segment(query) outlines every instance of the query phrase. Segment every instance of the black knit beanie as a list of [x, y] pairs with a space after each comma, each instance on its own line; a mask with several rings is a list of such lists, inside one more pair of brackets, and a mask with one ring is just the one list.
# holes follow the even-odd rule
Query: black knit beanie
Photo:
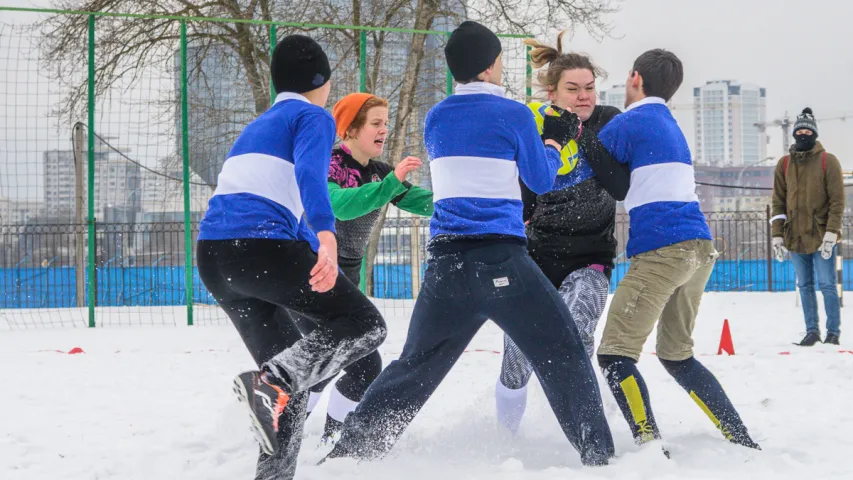
[[322, 48], [315, 40], [303, 35], [289, 35], [281, 40], [274, 49], [271, 64], [271, 76], [276, 93], [289, 92], [301, 94], [321, 87], [328, 81], [331, 75], [331, 71], [328, 59]]
[[467, 82], [474, 79], [493, 64], [502, 51], [501, 43], [498, 37], [486, 27], [474, 21], [464, 21], [452, 33], [445, 47], [446, 62], [451, 73], [455, 80], [459, 82]]

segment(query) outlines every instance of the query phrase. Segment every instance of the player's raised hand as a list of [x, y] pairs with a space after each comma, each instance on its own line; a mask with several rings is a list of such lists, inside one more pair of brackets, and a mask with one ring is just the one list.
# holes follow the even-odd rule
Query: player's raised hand
[[422, 166], [422, 162], [418, 157], [408, 156], [399, 163], [397, 165], [394, 170], [394, 174], [398, 179], [401, 182], [405, 181], [407, 175], [411, 172], [421, 167]]

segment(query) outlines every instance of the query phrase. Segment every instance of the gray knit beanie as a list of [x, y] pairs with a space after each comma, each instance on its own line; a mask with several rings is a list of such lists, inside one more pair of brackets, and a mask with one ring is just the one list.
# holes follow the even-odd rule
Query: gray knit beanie
[[816, 122], [812, 110], [808, 107], [803, 109], [801, 114], [797, 116], [797, 118], [793, 126], [793, 133], [801, 129], [807, 129], [812, 131], [816, 139], [818, 135], [818, 130]]

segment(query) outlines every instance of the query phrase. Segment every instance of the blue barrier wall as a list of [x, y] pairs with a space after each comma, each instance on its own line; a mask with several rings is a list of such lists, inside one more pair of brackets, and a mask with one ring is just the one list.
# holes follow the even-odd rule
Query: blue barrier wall
[[[97, 306], [178, 306], [186, 304], [184, 267], [110, 267], [97, 270]], [[12, 268], [0, 269], [0, 286], [2, 293], [0, 308], [67, 308], [76, 306], [75, 267], [43, 268]], [[768, 274], [766, 260], [723, 260], [717, 262], [705, 291], [768, 291]], [[411, 266], [407, 264], [380, 264], [374, 266], [375, 296], [379, 298], [407, 299], [412, 297]], [[793, 291], [795, 284], [794, 268], [789, 261], [772, 263], [773, 291]], [[194, 303], [213, 304], [213, 298], [201, 282], [196, 268], [194, 274]], [[628, 263], [619, 263], [614, 270], [611, 285], [612, 293], [628, 268]], [[845, 275], [845, 290], [853, 290], [853, 275]], [[844, 268], [847, 272], [853, 271], [853, 259], [845, 259]]]
[[[769, 291], [767, 262], [763, 260], [722, 260], [717, 262], [705, 290], [722, 292], [735, 291]], [[772, 262], [772, 291], [793, 291], [795, 287], [795, 274], [793, 264], [787, 259], [785, 262]], [[611, 292], [615, 291], [617, 285], [627, 271], [629, 264], [621, 263], [616, 266], [612, 275]], [[844, 268], [848, 273], [853, 267], [853, 259], [844, 260]], [[845, 290], [853, 289], [853, 278], [845, 277]]]
[[[97, 270], [97, 306], [177, 306], [186, 305], [186, 300], [184, 267], [110, 267]], [[76, 307], [76, 267], [60, 267], [58, 268], [36, 268], [0, 269], [0, 285], [2, 292], [0, 299], [0, 308], [63, 308]], [[214, 304], [212, 296], [202, 284], [198, 274], [198, 270], [194, 268], [194, 303]], [[85, 296], [88, 300], [88, 289]]]

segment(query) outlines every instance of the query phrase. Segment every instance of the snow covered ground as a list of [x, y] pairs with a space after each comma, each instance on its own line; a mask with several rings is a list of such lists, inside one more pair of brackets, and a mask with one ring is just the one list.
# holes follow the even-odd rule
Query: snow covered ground
[[[792, 345], [805, 329], [792, 293], [710, 293], [705, 296], [697, 329], [697, 355], [720, 379], [764, 451], [752, 451], [726, 444], [705, 416], [656, 362], [650, 342], [639, 366], [650, 386], [653, 409], [674, 455], [668, 460], [655, 448], [636, 448], [608, 390], [604, 398], [619, 457], [607, 468], [585, 469], [558, 427], [537, 383], [532, 389], [527, 413], [519, 436], [511, 440], [495, 425], [493, 393], [500, 363], [501, 331], [488, 323], [387, 459], [359, 464], [350, 460], [337, 460], [315, 467], [324, 452], [316, 448], [322, 427], [322, 407], [309, 420], [297, 478], [318, 480], [345, 479], [396, 480], [442, 479], [537, 480], [564, 478], [581, 479], [853, 479], [853, 343], [842, 335], [842, 346], [801, 349]], [[252, 479], [257, 448], [248, 429], [247, 417], [230, 392], [232, 376], [253, 364], [231, 326], [181, 327], [130, 327], [87, 329], [22, 330], [0, 332], [0, 478], [8, 480], [41, 479]], [[389, 318], [390, 336], [381, 350], [387, 362], [399, 354], [405, 336], [407, 316]], [[736, 356], [715, 356], [724, 318], [731, 322]], [[842, 325], [853, 321], [849, 308], [842, 310]], [[77, 346], [86, 352], [75, 355], [63, 354]]]

